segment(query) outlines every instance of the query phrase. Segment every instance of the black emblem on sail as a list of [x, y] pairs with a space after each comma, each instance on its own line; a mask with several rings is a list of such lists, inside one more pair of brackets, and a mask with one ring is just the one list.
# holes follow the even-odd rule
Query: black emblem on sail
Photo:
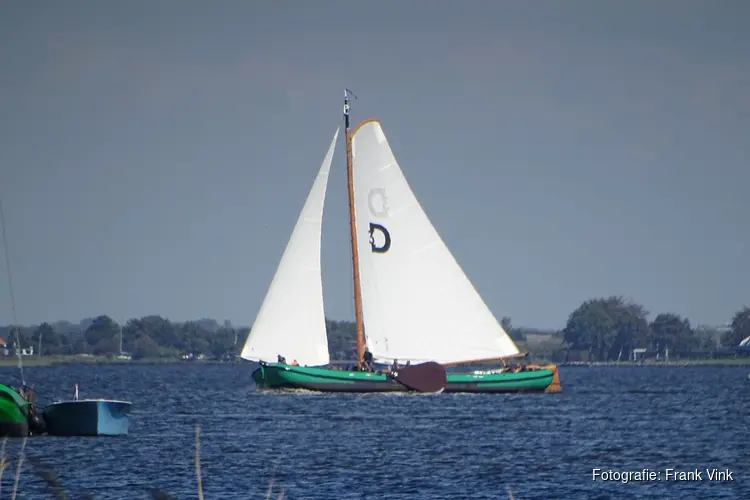
[[368, 194], [368, 207], [371, 214], [377, 217], [388, 217], [389, 207], [385, 189], [383, 188], [373, 188]]
[[[379, 224], [373, 223], [369, 223], [369, 232], [370, 238], [371, 250], [376, 253], [384, 253], [388, 251], [391, 245], [391, 238], [390, 234], [387, 229], [383, 226]], [[375, 232], [376, 230], [383, 234], [384, 240], [383, 244], [380, 246], [377, 245], [375, 241]]]

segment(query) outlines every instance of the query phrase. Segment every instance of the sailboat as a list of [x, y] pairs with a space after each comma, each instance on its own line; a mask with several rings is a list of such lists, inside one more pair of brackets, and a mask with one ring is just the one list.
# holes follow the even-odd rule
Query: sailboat
[[[330, 365], [325, 319], [320, 258], [323, 209], [328, 179], [339, 129], [336, 130], [241, 353], [241, 358], [260, 363], [252, 376], [257, 386], [263, 389], [304, 389], [327, 392], [556, 392], [561, 390], [557, 366], [523, 364], [510, 368], [506, 361], [525, 357], [493, 315], [446, 246], [418, 202], [394, 156], [378, 119], [365, 120], [351, 131], [349, 121], [351, 91], [345, 91], [344, 114], [355, 317], [358, 365], [348, 370], [336, 369]], [[502, 362], [501, 369], [446, 372], [446, 367]], [[368, 358], [380, 365], [391, 365], [391, 368], [374, 369]]]
[[22, 350], [18, 331], [15, 302], [8, 244], [2, 201], [0, 199], [0, 230], [5, 258], [5, 265], [7, 274], [8, 286], [13, 322], [10, 329], [11, 334], [15, 333], [15, 342], [12, 348], [16, 352], [21, 381], [21, 387], [17, 389], [10, 385], [0, 384], [0, 437], [25, 437], [31, 435], [44, 433], [44, 421], [37, 415], [34, 403], [34, 393], [27, 387], [23, 369]]
[[118, 360], [127, 361], [131, 360], [132, 358], [131, 354], [123, 352], [123, 330], [122, 326], [124, 321], [121, 319], [118, 326], [119, 334], [119, 353], [117, 357]]

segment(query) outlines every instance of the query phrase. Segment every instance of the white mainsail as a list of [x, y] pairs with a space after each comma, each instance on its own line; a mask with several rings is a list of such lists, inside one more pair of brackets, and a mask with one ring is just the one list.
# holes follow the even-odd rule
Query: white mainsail
[[292, 233], [267, 293], [241, 352], [241, 357], [248, 360], [275, 362], [278, 355], [284, 356], [290, 364], [295, 359], [302, 366], [318, 366], [330, 363], [324, 311], [321, 269], [321, 238], [323, 209], [330, 168], [339, 129], [335, 134]]
[[368, 121], [355, 131], [352, 140], [357, 238], [364, 322], [368, 347], [378, 361], [434, 361], [445, 364], [516, 355], [520, 352], [477, 292], [446, 246], [416, 199], [394, 157], [379, 122]]

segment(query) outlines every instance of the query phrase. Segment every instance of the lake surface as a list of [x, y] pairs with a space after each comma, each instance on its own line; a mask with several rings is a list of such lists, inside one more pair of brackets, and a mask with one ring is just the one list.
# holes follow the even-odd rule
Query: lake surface
[[[117, 438], [29, 438], [25, 454], [42, 458], [54, 468], [73, 498], [124, 499], [150, 498], [148, 488], [160, 488], [179, 498], [195, 498], [194, 449], [195, 424], [201, 424], [201, 459], [206, 499], [264, 499], [272, 479], [275, 499], [283, 486], [286, 499], [505, 499], [510, 487], [515, 499], [750, 499], [748, 410], [750, 401], [749, 368], [675, 367], [604, 367], [560, 369], [564, 393], [537, 395], [322, 395], [310, 393], [282, 394], [256, 392], [250, 377], [250, 365], [183, 364], [169, 365], [63, 365], [25, 368], [27, 382], [35, 384], [40, 397], [69, 398], [78, 382], [81, 397], [112, 397], [134, 401], [130, 436]], [[647, 468], [660, 473], [661, 481], [592, 481], [593, 468], [628, 472]], [[24, 462], [18, 499], [51, 498], [30, 463]], [[1, 498], [9, 498], [21, 441], [12, 439], [5, 450], [13, 462], [3, 476]], [[667, 468], [683, 471], [703, 470], [703, 481], [665, 481]], [[734, 481], [718, 482], [707, 480], [705, 469], [731, 470]], [[18, 369], [1, 368], [2, 380], [17, 385]]]

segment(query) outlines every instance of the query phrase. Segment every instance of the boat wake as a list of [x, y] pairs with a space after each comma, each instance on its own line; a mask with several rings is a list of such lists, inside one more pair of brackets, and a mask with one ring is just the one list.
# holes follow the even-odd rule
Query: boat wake
[[288, 388], [286, 389], [260, 389], [256, 392], [259, 394], [268, 395], [321, 395], [325, 394], [318, 391], [300, 388]]
[[443, 388], [436, 392], [428, 393], [415, 391], [391, 392], [365, 392], [361, 393], [355, 392], [324, 392], [305, 389], [291, 388], [286, 389], [268, 389], [258, 390], [257, 393], [266, 396], [298, 395], [305, 396], [303, 395], [342, 398], [343, 397], [411, 397], [432, 396], [442, 394], [444, 390]]

